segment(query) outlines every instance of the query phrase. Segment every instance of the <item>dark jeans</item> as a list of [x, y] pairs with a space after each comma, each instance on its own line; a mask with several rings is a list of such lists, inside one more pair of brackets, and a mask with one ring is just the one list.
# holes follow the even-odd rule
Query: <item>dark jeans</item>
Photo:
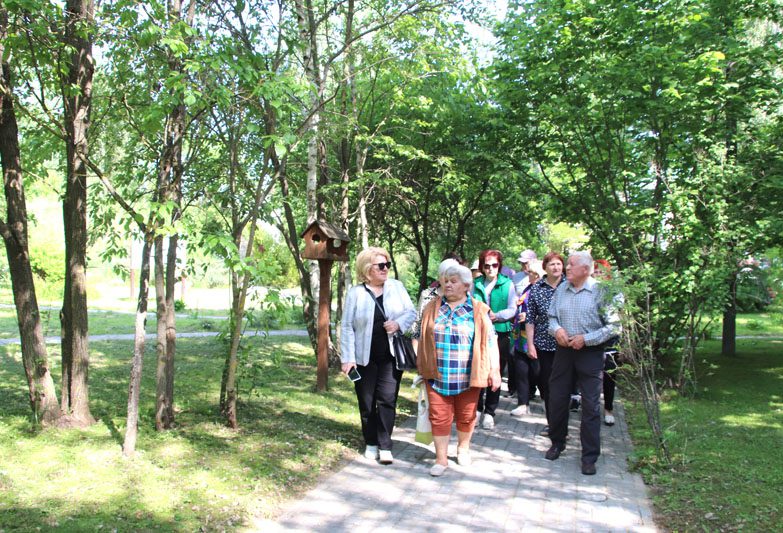
[[580, 350], [558, 347], [555, 354], [550, 381], [549, 404], [550, 438], [553, 444], [564, 448], [568, 429], [569, 407], [573, 375], [576, 371], [578, 387], [582, 395], [582, 413], [580, 431], [582, 451], [582, 463], [595, 463], [600, 453], [600, 399], [604, 361], [603, 346], [599, 347], [586, 347]]
[[545, 409], [545, 413], [547, 417], [547, 424], [551, 426], [549, 418], [550, 377], [552, 370], [553, 363], [555, 355], [554, 351], [541, 350], [537, 349], [537, 355], [539, 364], [538, 387], [541, 392], [541, 396], [544, 402]]
[[[500, 398], [500, 388], [496, 391], [492, 391], [491, 387], [487, 387], [480, 392], [477, 408], [478, 411], [490, 415], [494, 417]], [[511, 359], [510, 346], [511, 348], [510, 336], [510, 332], [497, 333], [497, 339], [500, 356], [500, 363], [501, 375]]]
[[538, 377], [540, 365], [538, 359], [532, 359], [528, 357], [527, 353], [519, 351], [514, 351], [514, 361], [517, 397], [517, 405], [528, 405], [534, 393]]
[[366, 445], [377, 445], [382, 450], [392, 450], [391, 436], [396, 416], [396, 404], [401, 380], [402, 372], [395, 369], [393, 359], [387, 344], [384, 350], [373, 350], [377, 347], [373, 344], [368, 365], [364, 366], [356, 366], [362, 378], [354, 383], [359, 406], [363, 437]]
[[603, 379], [604, 409], [607, 411], [613, 411], [613, 403], [616, 386], [616, 382], [614, 376], [614, 372], [618, 366], [615, 359], [617, 352], [614, 350], [605, 352]]

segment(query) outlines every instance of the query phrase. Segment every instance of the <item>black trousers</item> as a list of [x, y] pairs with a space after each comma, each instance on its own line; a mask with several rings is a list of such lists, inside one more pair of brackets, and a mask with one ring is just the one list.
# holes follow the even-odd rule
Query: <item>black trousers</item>
[[536, 349], [539, 365], [538, 385], [544, 402], [545, 412], [547, 419], [547, 424], [551, 426], [549, 418], [550, 379], [555, 355], [554, 351]]
[[578, 387], [582, 395], [582, 414], [580, 432], [582, 451], [582, 463], [595, 463], [600, 453], [600, 396], [602, 388], [602, 375], [604, 364], [603, 346], [599, 347], [585, 347], [580, 350], [558, 347], [555, 354], [550, 381], [549, 406], [550, 438], [553, 444], [564, 447], [568, 429], [569, 407], [573, 375], [576, 371]]
[[395, 369], [393, 359], [387, 343], [378, 350], [374, 342], [371, 347], [370, 362], [365, 366], [356, 365], [362, 378], [354, 383], [358, 401], [363, 436], [366, 445], [376, 445], [382, 450], [392, 450], [391, 436], [395, 422], [396, 412], [396, 404], [402, 376], [402, 372]]
[[526, 352], [514, 350], [515, 381], [517, 396], [517, 405], [528, 405], [530, 400], [534, 394], [540, 367], [538, 359], [530, 359]]
[[[501, 390], [492, 391], [491, 387], [487, 387], [480, 392], [477, 408], [478, 411], [495, 417], [495, 412], [499, 404]], [[511, 355], [510, 351], [511, 345], [510, 339], [511, 335], [510, 332], [497, 333], [497, 339], [500, 356], [500, 366], [501, 376], [507, 365], [511, 360]]]
[[605, 356], [603, 372], [603, 383], [604, 405], [604, 409], [608, 411], [613, 411], [613, 403], [616, 386], [616, 382], [614, 376], [614, 372], [618, 366], [615, 359], [616, 351], [617, 350], [605, 351]]

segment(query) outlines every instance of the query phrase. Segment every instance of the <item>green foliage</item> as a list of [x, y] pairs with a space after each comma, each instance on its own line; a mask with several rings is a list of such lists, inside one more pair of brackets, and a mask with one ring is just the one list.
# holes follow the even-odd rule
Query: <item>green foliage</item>
[[754, 266], [742, 268], [737, 277], [736, 298], [737, 311], [742, 312], [752, 312], [761, 311], [771, 304], [772, 300], [771, 295], [771, 288], [768, 282], [768, 275], [765, 270]]
[[644, 414], [637, 403], [627, 403], [628, 422], [636, 452], [630, 460], [642, 473], [647, 484], [651, 486], [656, 512], [668, 529], [680, 531], [725, 529], [763, 531], [775, 529], [783, 518], [783, 500], [779, 488], [783, 482], [781, 469], [770, 468], [770, 458], [783, 453], [783, 405], [780, 394], [780, 382], [783, 376], [780, 341], [751, 341], [739, 340], [737, 357], [721, 357], [719, 342], [707, 342], [697, 356], [697, 370], [700, 374], [700, 393], [692, 399], [669, 393], [662, 405], [662, 420], [666, 430], [667, 441], [674, 457], [673, 465], [660, 464], [650, 446]]

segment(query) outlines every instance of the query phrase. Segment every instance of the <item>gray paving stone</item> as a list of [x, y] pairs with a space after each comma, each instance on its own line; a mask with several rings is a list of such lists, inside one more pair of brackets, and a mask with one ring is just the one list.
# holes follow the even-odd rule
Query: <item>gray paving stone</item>
[[598, 474], [584, 477], [580, 472], [579, 413], [571, 413], [568, 447], [557, 461], [546, 461], [543, 456], [550, 442], [538, 434], [545, 424], [542, 405], [534, 402], [531, 415], [512, 417], [507, 413], [517, 405], [503, 397], [492, 430], [477, 429], [472, 440], [473, 463], [469, 468], [456, 465], [456, 438], [452, 436], [449, 469], [440, 479], [429, 476], [429, 469], [434, 461], [434, 447], [415, 443], [414, 418], [406, 419], [394, 430], [394, 465], [384, 466], [359, 456], [339, 471], [328, 476], [300, 500], [291, 502], [276, 521], [259, 520], [248, 530], [269, 532], [286, 531], [330, 532], [335, 531], [433, 531], [437, 532], [514, 531], [559, 532], [594, 531], [657, 532], [645, 486], [638, 474], [628, 472], [626, 459], [631, 449], [621, 403], [615, 409], [616, 425], [602, 428], [602, 454], [597, 464]]

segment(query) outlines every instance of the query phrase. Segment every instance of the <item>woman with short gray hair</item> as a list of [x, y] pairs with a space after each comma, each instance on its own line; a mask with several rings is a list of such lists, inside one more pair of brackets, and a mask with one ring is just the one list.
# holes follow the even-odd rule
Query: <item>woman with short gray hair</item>
[[458, 441], [457, 446], [457, 463], [462, 466], [471, 464], [470, 443], [475, 425], [479, 390], [488, 386], [497, 391], [501, 382], [498, 350], [495, 332], [489, 316], [490, 307], [468, 295], [472, 285], [472, 275], [469, 269], [460, 265], [449, 265], [441, 278], [442, 296], [430, 302], [423, 311], [417, 364], [420, 375], [425, 380], [430, 407], [429, 415], [436, 452], [436, 460], [430, 471], [431, 476], [442, 476], [448, 467], [447, 452], [452, 423], [456, 420]]

